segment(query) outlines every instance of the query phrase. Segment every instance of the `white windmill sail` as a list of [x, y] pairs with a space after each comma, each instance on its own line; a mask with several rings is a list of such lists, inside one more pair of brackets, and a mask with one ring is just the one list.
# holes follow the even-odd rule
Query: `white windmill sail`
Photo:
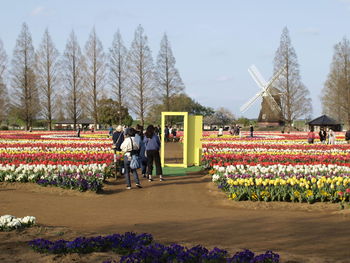
[[260, 97], [262, 96], [263, 91], [258, 93], [255, 96], [250, 99], [250, 100], [240, 107], [240, 110], [242, 113], [249, 109], [252, 104]]
[[277, 80], [285, 69], [285, 66], [280, 69], [267, 83], [254, 64], [248, 70], [248, 71], [254, 80], [257, 84], [257, 85], [263, 90], [259, 92], [247, 102], [239, 108], [242, 113], [249, 109], [254, 102], [260, 97], [268, 97], [267, 101], [271, 108], [275, 110], [281, 111], [281, 109], [277, 102], [276, 102], [274, 98], [269, 91], [269, 90], [272, 86], [273, 82]]

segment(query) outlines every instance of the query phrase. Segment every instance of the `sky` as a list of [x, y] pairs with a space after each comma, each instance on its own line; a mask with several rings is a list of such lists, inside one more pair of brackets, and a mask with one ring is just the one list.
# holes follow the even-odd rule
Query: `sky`
[[0, 19], [0, 37], [10, 59], [23, 22], [26, 22], [32, 35], [34, 47], [38, 48], [44, 32], [47, 27], [58, 50], [63, 53], [70, 32], [74, 30], [82, 48], [94, 26], [106, 52], [111, 45], [113, 36], [119, 28], [126, 47], [130, 47], [136, 27], [141, 23], [148, 38], [155, 63], [163, 33], [167, 33], [176, 61], [176, 65], [184, 82], [187, 94], [203, 105], [215, 108], [224, 107], [232, 111], [236, 117], [244, 116], [250, 118], [257, 118], [260, 110], [260, 100], [243, 114], [239, 111], [240, 107], [260, 90], [248, 73], [247, 68], [254, 63], [266, 80], [271, 77], [273, 69], [273, 60], [280, 41], [281, 34], [284, 27], [288, 28], [293, 46], [297, 54], [302, 81], [309, 90], [313, 108], [313, 117], [319, 116], [322, 112], [320, 98], [331, 64], [334, 45], [345, 37], [350, 38], [350, 0], [191, 0], [168, 1], [164, 0], [49, 0], [1, 0]]

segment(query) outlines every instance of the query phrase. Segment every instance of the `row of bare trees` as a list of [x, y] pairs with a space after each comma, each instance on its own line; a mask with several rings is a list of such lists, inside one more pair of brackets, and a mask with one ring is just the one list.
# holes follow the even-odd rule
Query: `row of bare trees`
[[99, 101], [103, 98], [112, 97], [118, 102], [119, 112], [126, 107], [136, 114], [143, 126], [147, 114], [151, 106], [160, 101], [167, 101], [167, 110], [171, 110], [170, 97], [184, 90], [184, 86], [179, 73], [175, 66], [176, 62], [172, 52], [171, 46], [166, 34], [162, 39], [156, 65], [154, 65], [151, 51], [148, 44], [148, 40], [141, 25], [137, 27], [129, 50], [125, 47], [119, 30], [115, 34], [112, 44], [106, 54], [94, 28], [93, 28], [83, 50], [81, 49], [74, 31], [71, 32], [62, 55], [58, 52], [47, 29], [44, 34], [39, 48], [35, 51], [27, 24], [24, 23], [16, 43], [11, 63], [11, 67], [7, 69], [7, 56], [0, 39], [0, 122], [5, 119], [10, 105], [16, 108], [27, 129], [32, 126], [34, 118], [44, 118], [48, 124], [48, 128], [51, 129], [53, 121], [59, 117], [68, 117], [73, 121], [75, 129], [78, 120], [84, 117], [89, 117], [93, 119], [95, 124], [99, 123]]

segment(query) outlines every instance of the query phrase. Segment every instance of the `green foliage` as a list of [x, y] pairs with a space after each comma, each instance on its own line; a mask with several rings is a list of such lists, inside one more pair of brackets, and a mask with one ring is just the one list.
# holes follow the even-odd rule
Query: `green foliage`
[[47, 128], [47, 120], [33, 120], [33, 127], [38, 127]]
[[118, 112], [119, 107], [118, 102], [113, 100], [114, 99], [103, 99], [99, 100], [99, 105], [98, 112], [100, 123], [103, 124], [111, 125], [115, 124], [119, 124], [119, 117], [121, 120], [121, 124], [128, 125], [132, 125], [133, 121], [132, 117], [128, 114], [128, 109], [122, 106], [121, 108], [121, 112]]
[[[210, 107], [206, 107], [197, 102], [184, 93], [180, 93], [170, 97], [170, 111], [179, 112], [188, 112], [189, 114], [198, 115], [209, 116], [214, 114], [214, 110]], [[147, 117], [146, 122], [154, 124], [160, 124], [161, 118], [161, 112], [166, 110], [166, 102], [165, 97], [161, 104], [156, 104], [151, 108]], [[173, 121], [176, 122], [176, 120]]]
[[8, 122], [10, 126], [14, 126], [18, 127], [26, 125], [25, 124], [24, 119], [19, 108], [19, 107], [12, 106], [11, 108], [10, 106], [8, 118]]
[[237, 119], [236, 123], [239, 124], [244, 127], [245, 126], [249, 126], [250, 124], [254, 125], [251, 120], [248, 120], [250, 119], [243, 117], [241, 117]]

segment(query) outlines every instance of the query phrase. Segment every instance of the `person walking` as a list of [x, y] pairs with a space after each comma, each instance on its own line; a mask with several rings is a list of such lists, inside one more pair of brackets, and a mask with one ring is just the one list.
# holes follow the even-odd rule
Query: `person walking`
[[137, 124], [136, 128], [135, 141], [139, 146], [139, 161], [141, 166], [141, 170], [143, 178], [146, 178], [147, 160], [146, 153], [146, 149], [145, 145], [144, 140], [143, 126]]
[[177, 142], [177, 129], [175, 128], [172, 129], [172, 134], [173, 142]]
[[229, 131], [230, 135], [234, 135], [234, 130], [233, 126], [231, 126]]
[[250, 137], [253, 137], [254, 128], [253, 125], [250, 125]]
[[216, 136], [220, 137], [223, 136], [223, 129], [221, 126], [218, 131], [218, 135]]
[[113, 136], [113, 128], [111, 125], [109, 128], [109, 136]]
[[168, 126], [165, 126], [164, 133], [165, 138], [164, 136], [165, 142], [168, 142], [169, 140], [169, 133], [170, 135]]
[[239, 138], [242, 138], [242, 134], [243, 135], [241, 131], [241, 127], [237, 124], [237, 136], [238, 134]]
[[169, 132], [168, 141], [170, 141], [171, 140], [170, 135], [172, 135], [172, 128], [173, 130], [172, 126], [169, 126]]
[[159, 151], [161, 146], [159, 138], [155, 133], [155, 130], [153, 125], [149, 125], [146, 130], [144, 142], [146, 146], [146, 155], [148, 160], [147, 165], [147, 173], [149, 181], [153, 181], [152, 177], [153, 167], [153, 162], [155, 163], [156, 169], [156, 173], [159, 177], [160, 181], [163, 181], [162, 170]]
[[121, 150], [121, 146], [124, 140], [124, 134], [123, 129], [121, 125], [118, 125], [115, 132], [113, 133], [112, 138], [113, 143], [114, 159], [114, 164], [119, 166], [119, 172], [122, 176], [123, 172], [124, 163], [121, 159], [117, 160], [117, 152], [120, 152]]
[[350, 143], [350, 129], [348, 129], [345, 134], [345, 140], [348, 142], [346, 143]]
[[322, 127], [321, 126], [319, 133], [320, 142], [323, 143], [326, 141], [327, 134], [326, 133], [325, 129]]
[[81, 130], [79, 125], [78, 127], [77, 132], [77, 137], [80, 137]]
[[314, 130], [312, 129], [310, 129], [309, 134], [308, 132], [307, 139], [309, 144], [313, 144], [314, 142], [315, 137]]
[[328, 144], [334, 145], [336, 140], [336, 137], [334, 132], [331, 128], [329, 131], [329, 139]]
[[122, 144], [121, 145], [121, 149], [124, 154], [124, 174], [127, 186], [126, 189], [131, 189], [130, 172], [134, 173], [133, 174], [136, 185], [138, 188], [142, 188], [142, 187], [139, 180], [137, 172], [137, 169], [132, 168], [130, 167], [131, 161], [134, 155], [138, 156], [137, 155], [137, 153], [139, 149], [139, 145], [136, 143], [135, 138], [135, 130], [132, 128], [128, 128], [125, 136], [126, 136]]

